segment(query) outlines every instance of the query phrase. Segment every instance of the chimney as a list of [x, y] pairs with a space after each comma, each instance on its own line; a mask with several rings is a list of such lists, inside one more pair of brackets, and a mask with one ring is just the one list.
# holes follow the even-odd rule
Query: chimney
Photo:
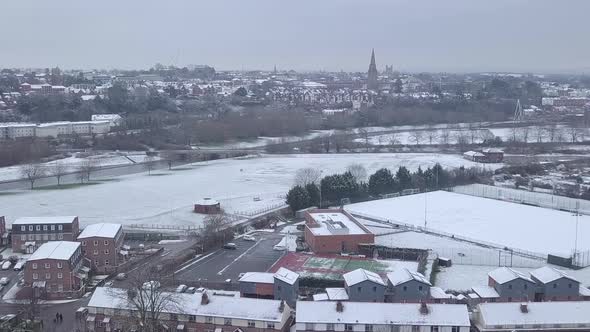
[[285, 303], [284, 300], [281, 300], [279, 307], [279, 312], [283, 313], [281, 312], [283, 312], [285, 307]]
[[201, 305], [205, 305], [209, 303], [209, 298], [207, 292], [203, 292], [202, 294], [201, 301]]
[[429, 309], [426, 303], [425, 302], [421, 302], [420, 304], [420, 308], [419, 310], [422, 315], [426, 315], [429, 314]]
[[341, 301], [337, 301], [336, 306], [336, 311], [339, 312], [343, 312], [344, 308], [343, 303]]
[[528, 304], [526, 303], [521, 303], [520, 306], [520, 311], [523, 313], [528, 313]]

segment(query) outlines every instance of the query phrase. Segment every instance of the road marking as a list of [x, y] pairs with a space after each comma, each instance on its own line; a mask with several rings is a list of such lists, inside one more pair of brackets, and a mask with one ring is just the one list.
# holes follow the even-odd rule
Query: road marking
[[264, 239], [260, 238], [255, 244], [240, 255], [216, 274], [221, 275], [222, 275], [225, 270], [234, 263], [239, 260], [246, 254], [258, 245]]
[[194, 260], [194, 261], [189, 263], [175, 272], [176, 273], [178, 273], [190, 267], [196, 263], [197, 263], [207, 258], [215, 253], [219, 251], [219, 250], [210, 253], [204, 256], [199, 257]]

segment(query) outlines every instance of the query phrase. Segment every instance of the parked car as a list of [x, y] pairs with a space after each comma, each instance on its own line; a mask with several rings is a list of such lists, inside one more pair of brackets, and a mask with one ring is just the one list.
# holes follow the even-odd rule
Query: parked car
[[11, 261], [8, 260], [6, 261], [2, 264], [2, 270], [6, 270], [10, 269], [10, 268], [12, 265]]
[[177, 293], [183, 293], [187, 290], [187, 286], [183, 284], [182, 284], [178, 286], [176, 290]]
[[225, 249], [233, 250], [237, 249], [237, 247], [235, 243], [227, 243], [222, 247]]
[[195, 287], [188, 287], [186, 291], [186, 293], [190, 293], [191, 294], [195, 293], [196, 289]]
[[126, 279], [127, 277], [128, 276], [124, 273], [120, 273], [116, 275], [115, 279], [120, 281]]
[[27, 261], [21, 260], [17, 262], [14, 267], [14, 271], [18, 271], [22, 270], [26, 262]]
[[250, 235], [244, 235], [243, 238], [243, 240], [248, 241], [256, 241], [256, 238], [254, 236]]
[[148, 281], [143, 284], [143, 288], [147, 290], [150, 289], [156, 289], [160, 288], [161, 285], [160, 282], [156, 281]]
[[8, 277], [3, 277], [1, 278], [0, 279], [0, 285], [7, 285], [9, 282], [10, 281]]

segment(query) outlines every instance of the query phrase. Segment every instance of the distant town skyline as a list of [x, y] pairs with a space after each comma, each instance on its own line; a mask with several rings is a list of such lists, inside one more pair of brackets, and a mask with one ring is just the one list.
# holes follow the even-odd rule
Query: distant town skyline
[[377, 67], [381, 72], [387, 64], [400, 71], [467, 72], [497, 71], [501, 72], [572, 73], [590, 72], [590, 45], [585, 43], [590, 27], [586, 23], [586, 14], [590, 9], [590, 2], [582, 0], [564, 2], [545, 0], [503, 0], [480, 2], [465, 0], [436, 1], [378, 0], [357, 1], [339, 0], [280, 2], [271, 0], [243, 1], [200, 1], [178, 0], [174, 4], [137, 0], [121, 1], [105, 0], [98, 6], [89, 7], [87, 3], [71, 0], [57, 0], [50, 2], [7, 2], [0, 14], [0, 29], [6, 33], [0, 34], [0, 67], [58, 67], [66, 69], [146, 69], [157, 63], [185, 66], [191, 64], [207, 64], [221, 70], [280, 69], [293, 69], [299, 71], [367, 71], [371, 49], [375, 48]]

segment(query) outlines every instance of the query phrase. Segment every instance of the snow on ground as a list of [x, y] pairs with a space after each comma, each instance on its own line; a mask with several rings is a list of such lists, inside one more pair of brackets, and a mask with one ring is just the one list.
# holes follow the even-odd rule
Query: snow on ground
[[[140, 151], [138, 152], [113, 152], [94, 155], [87, 157], [82, 157], [76, 155], [42, 164], [49, 172], [56, 163], [60, 163], [66, 167], [66, 172], [72, 172], [76, 171], [76, 168], [89, 159], [95, 161], [99, 167], [103, 167], [124, 165], [128, 165], [145, 162], [146, 154]], [[0, 167], [0, 181], [6, 181], [17, 180], [23, 178], [19, 166]], [[156, 160], [160, 158], [155, 157]]]
[[[412, 195], [347, 205], [347, 210], [396, 222], [421, 227], [425, 225], [425, 207], [426, 213], [427, 227], [435, 232], [448, 233], [475, 240], [543, 254], [551, 253], [572, 254], [576, 231], [576, 218], [569, 213], [560, 211], [447, 192], [438, 191], [432, 193]], [[579, 216], [578, 250], [590, 250], [590, 216]]]
[[[209, 197], [219, 200], [223, 209], [231, 213], [244, 211], [254, 213], [283, 202], [278, 196], [284, 194], [292, 185], [295, 171], [300, 168], [309, 167], [323, 170], [323, 176], [344, 171], [350, 163], [362, 163], [370, 174], [383, 166], [393, 169], [403, 165], [414, 171], [419, 166], [430, 167], [438, 162], [445, 167], [473, 166], [477, 165], [456, 155], [440, 154], [316, 154], [312, 155], [273, 155], [249, 158], [227, 159], [196, 163], [189, 169], [185, 168], [175, 171], [159, 171], [160, 176], [149, 176], [145, 173], [117, 177], [121, 181], [109, 181], [93, 186], [86, 186], [64, 190], [23, 191], [13, 195], [0, 195], [1, 214], [5, 215], [9, 223], [20, 217], [29, 216], [79, 215], [82, 226], [98, 222], [112, 222], [126, 224], [191, 225], [200, 226], [203, 219], [192, 213], [192, 205], [196, 200]], [[254, 201], [257, 196], [260, 200]]]

